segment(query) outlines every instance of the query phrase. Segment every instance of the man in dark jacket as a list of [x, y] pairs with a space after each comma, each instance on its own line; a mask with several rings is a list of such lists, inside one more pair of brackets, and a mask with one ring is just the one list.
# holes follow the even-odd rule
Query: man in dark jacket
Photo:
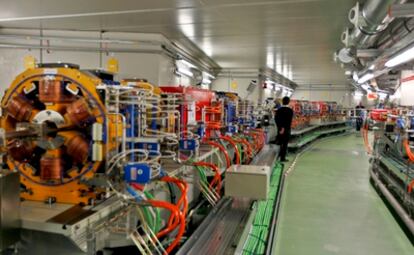
[[288, 106], [290, 102], [290, 98], [285, 96], [282, 100], [282, 102], [283, 106], [279, 108], [276, 112], [276, 114], [275, 119], [278, 130], [277, 141], [280, 146], [279, 157], [282, 163], [283, 162], [287, 162], [286, 157], [287, 152], [288, 148], [288, 144], [291, 132], [291, 127], [293, 116], [293, 110], [290, 108]]
[[364, 111], [365, 107], [361, 104], [363, 103], [361, 101], [355, 108], [356, 127], [356, 131], [358, 131], [359, 132], [361, 128], [363, 123], [363, 119]]

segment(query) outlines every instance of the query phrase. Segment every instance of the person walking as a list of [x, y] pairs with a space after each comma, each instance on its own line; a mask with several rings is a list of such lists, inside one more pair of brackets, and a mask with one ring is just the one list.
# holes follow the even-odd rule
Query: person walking
[[362, 104], [362, 102], [360, 102], [355, 108], [356, 127], [356, 131], [360, 132], [363, 122], [364, 115], [364, 111], [365, 107]]
[[282, 107], [279, 108], [276, 112], [275, 121], [278, 129], [277, 142], [280, 146], [279, 157], [281, 162], [287, 162], [286, 156], [287, 154], [289, 140], [291, 132], [291, 127], [293, 116], [293, 110], [289, 107], [290, 99], [289, 97], [284, 97], [282, 100]]

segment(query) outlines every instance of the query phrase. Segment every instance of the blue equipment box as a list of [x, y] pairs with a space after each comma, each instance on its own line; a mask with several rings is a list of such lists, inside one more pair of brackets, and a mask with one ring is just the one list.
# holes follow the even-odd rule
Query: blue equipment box
[[138, 183], [142, 184], [149, 183], [151, 180], [151, 168], [149, 164], [145, 163], [128, 163], [128, 164], [124, 166], [124, 180], [129, 183]]
[[194, 139], [181, 139], [179, 142], [179, 146], [180, 150], [193, 151], [195, 151], [197, 147], [197, 141]]

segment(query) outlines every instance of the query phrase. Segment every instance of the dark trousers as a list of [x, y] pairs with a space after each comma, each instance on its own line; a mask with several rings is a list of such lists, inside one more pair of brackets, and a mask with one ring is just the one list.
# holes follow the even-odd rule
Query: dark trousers
[[281, 161], [287, 160], [286, 159], [287, 152], [288, 150], [288, 146], [290, 135], [289, 133], [285, 134], [282, 134], [284, 135], [279, 134], [277, 139], [278, 143], [280, 146], [279, 157]]
[[360, 117], [359, 116], [356, 120], [356, 131], [360, 131], [363, 123], [363, 119]]

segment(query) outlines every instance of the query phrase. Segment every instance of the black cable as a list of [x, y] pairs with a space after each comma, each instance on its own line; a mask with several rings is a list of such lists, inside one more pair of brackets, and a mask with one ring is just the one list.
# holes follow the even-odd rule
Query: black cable
[[176, 203], [176, 194], [175, 196], [173, 185], [171, 183], [167, 182], [168, 190], [169, 188], [170, 198], [170, 202], [174, 204]]
[[410, 34], [413, 30], [408, 27], [408, 23], [407, 25], [409, 19], [405, 19], [407, 20], [404, 20], [403, 24], [406, 30], [407, 30]]

